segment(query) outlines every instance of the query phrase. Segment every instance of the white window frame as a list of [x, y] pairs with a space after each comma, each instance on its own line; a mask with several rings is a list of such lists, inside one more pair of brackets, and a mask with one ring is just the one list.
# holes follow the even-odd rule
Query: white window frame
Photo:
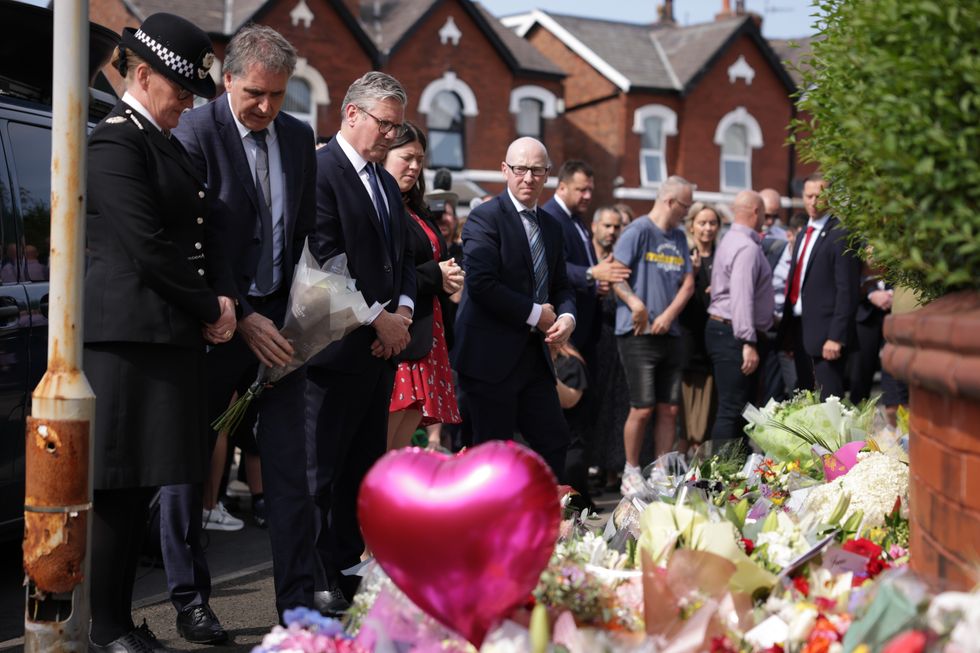
[[[672, 109], [664, 105], [656, 104], [649, 104], [636, 109], [634, 113], [633, 132], [640, 136], [639, 161], [640, 181], [642, 186], [652, 187], [657, 186], [667, 178], [666, 153], [666, 140], [668, 136], [676, 136], [678, 132], [677, 127], [677, 115]], [[651, 117], [661, 120], [661, 141], [659, 149], [643, 148], [642, 143], [646, 120]], [[660, 158], [660, 181], [651, 178], [645, 162], [645, 156], [656, 153]]]
[[[720, 192], [734, 192], [752, 188], [752, 150], [761, 148], [764, 143], [761, 127], [758, 122], [742, 105], [722, 117], [717, 126], [714, 137], [714, 143], [720, 147], [719, 166]], [[742, 125], [746, 130], [748, 149], [747, 155], [731, 155], [724, 152], [724, 138], [727, 130], [734, 125]], [[732, 185], [727, 182], [725, 171], [725, 161], [734, 161], [743, 162], [746, 167], [746, 183], [745, 187]]]
[[292, 77], [303, 80], [309, 85], [311, 98], [310, 113], [292, 112], [287, 113], [310, 125], [316, 135], [317, 129], [318, 110], [320, 106], [328, 106], [330, 102], [328, 86], [321, 74], [310, 64], [306, 58], [298, 58]]
[[561, 111], [560, 102], [556, 96], [550, 91], [542, 87], [535, 85], [523, 85], [513, 89], [510, 96], [509, 109], [510, 113], [516, 115], [520, 112], [520, 100], [527, 98], [534, 99], [542, 102], [542, 112], [541, 117], [545, 119], [554, 119]]
[[455, 72], [447, 71], [442, 77], [429, 83], [422, 92], [420, 96], [418, 108], [419, 113], [427, 116], [435, 98], [441, 91], [450, 91], [455, 93], [463, 103], [463, 117], [470, 117], [477, 116], [479, 112], [476, 97], [470, 86], [456, 76]]

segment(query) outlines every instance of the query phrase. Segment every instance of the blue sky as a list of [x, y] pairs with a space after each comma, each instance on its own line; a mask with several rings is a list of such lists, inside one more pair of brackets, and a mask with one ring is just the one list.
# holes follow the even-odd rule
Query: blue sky
[[[632, 22], [654, 22], [657, 17], [657, 7], [662, 5], [662, 0], [480, 0], [494, 15], [501, 16], [528, 11], [535, 8], [558, 13]], [[810, 0], [746, 0], [746, 8], [763, 16], [762, 32], [768, 38], [789, 38], [807, 36], [813, 33], [811, 13], [813, 13]], [[683, 25], [711, 21], [722, 6], [722, 0], [674, 0], [675, 19]], [[730, 3], [734, 8], [735, 0]]]

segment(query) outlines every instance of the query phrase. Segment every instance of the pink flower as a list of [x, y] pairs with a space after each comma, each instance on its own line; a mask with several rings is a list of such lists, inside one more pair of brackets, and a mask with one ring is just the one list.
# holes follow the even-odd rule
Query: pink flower
[[900, 634], [890, 640], [881, 651], [881, 653], [922, 653], [925, 649], [927, 641], [927, 636], [922, 631], [911, 630]]

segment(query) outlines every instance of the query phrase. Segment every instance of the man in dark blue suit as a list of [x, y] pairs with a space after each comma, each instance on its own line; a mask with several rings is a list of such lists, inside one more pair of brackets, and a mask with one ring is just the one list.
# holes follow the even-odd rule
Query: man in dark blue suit
[[[240, 393], [255, 380], [259, 363], [270, 367], [289, 363], [294, 350], [279, 333], [285, 313], [293, 272], [314, 222], [316, 165], [311, 127], [280, 111], [296, 60], [296, 50], [274, 29], [251, 25], [240, 31], [228, 45], [224, 67], [226, 95], [183, 116], [176, 134], [207, 181], [210, 214], [200, 219], [214, 220], [238, 293], [239, 331], [229, 343], [213, 347], [207, 356], [209, 414], [214, 418], [227, 408], [236, 388]], [[290, 607], [313, 605], [313, 507], [306, 482], [306, 450], [303, 429], [303, 371], [286, 376], [257, 399], [258, 419], [256, 431], [271, 542], [277, 608], [280, 614]], [[163, 495], [161, 507], [164, 552], [172, 600], [183, 609], [177, 623], [182, 636], [192, 641], [204, 641], [208, 631], [208, 616], [200, 606], [206, 606], [211, 583], [198, 540], [202, 511], [198, 487], [192, 507]], [[190, 511], [187, 517], [168, 519], [169, 502]]]
[[553, 197], [540, 208], [556, 219], [562, 228], [568, 280], [575, 291], [576, 313], [576, 327], [571, 340], [583, 355], [591, 372], [594, 365], [595, 346], [599, 333], [599, 297], [608, 292], [611, 284], [627, 279], [630, 272], [628, 268], [610, 257], [598, 263], [592, 242], [592, 237], [584, 219], [590, 205], [594, 187], [594, 174], [590, 165], [583, 161], [570, 160], [563, 163], [558, 174], [558, 186]]
[[372, 324], [359, 328], [309, 361], [306, 397], [306, 437], [316, 462], [313, 484], [320, 529], [315, 543], [323, 576], [317, 578], [317, 605], [323, 612], [334, 613], [345, 610], [357, 586], [357, 577], [343, 576], [341, 572], [359, 562], [364, 546], [357, 519], [356, 503], [360, 482], [371, 466], [386, 450], [388, 412], [396, 367], [394, 357], [407, 346], [416, 289], [413, 255], [407, 239], [408, 220], [397, 183], [380, 165], [402, 126], [407, 96], [399, 82], [385, 73], [369, 72], [351, 84], [343, 101], [340, 131], [318, 154], [316, 226], [310, 249], [320, 261], [345, 252], [350, 273], [367, 302], [386, 304], [386, 308]]
[[855, 317], [859, 301], [860, 275], [860, 261], [849, 249], [847, 232], [837, 218], [826, 212], [826, 181], [819, 175], [812, 175], [804, 181], [803, 201], [809, 220], [807, 227], [797, 235], [794, 247], [782, 327], [793, 347], [799, 387], [806, 389], [819, 388], [822, 400], [831, 395], [844, 398], [845, 351], [856, 349]]
[[598, 262], [592, 242], [592, 236], [583, 219], [590, 206], [594, 185], [594, 174], [590, 164], [579, 160], [568, 160], [563, 163], [558, 173], [558, 185], [554, 196], [542, 206], [542, 210], [550, 214], [561, 225], [563, 235], [567, 277], [575, 293], [576, 325], [571, 341], [584, 358], [589, 381], [582, 400], [572, 409], [565, 412], [570, 429], [571, 441], [566, 462], [567, 481], [585, 498], [589, 499], [588, 472], [592, 457], [591, 453], [597, 409], [593, 401], [597, 390], [594, 382], [600, 361], [595, 357], [600, 328], [600, 298], [610, 291], [610, 284], [625, 280], [629, 275], [629, 269], [611, 257]]
[[456, 323], [456, 339], [453, 358], [461, 389], [467, 397], [475, 442], [511, 438], [516, 431], [546, 460], [559, 479], [563, 477], [569, 436], [558, 399], [554, 368], [548, 346], [565, 343], [575, 329], [574, 294], [567, 278], [562, 231], [557, 221], [536, 206], [550, 167], [547, 151], [539, 141], [525, 137], [511, 143], [501, 167], [508, 188], [504, 193], [476, 208], [469, 216], [462, 235], [466, 278]]

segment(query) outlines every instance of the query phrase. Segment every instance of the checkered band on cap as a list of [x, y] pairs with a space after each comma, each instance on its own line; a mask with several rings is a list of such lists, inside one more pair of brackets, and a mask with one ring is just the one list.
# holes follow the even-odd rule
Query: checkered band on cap
[[140, 29], [135, 32], [134, 36], [154, 52], [167, 67], [179, 74], [189, 79], [194, 79], [195, 66], [194, 63], [177, 54], [151, 37]]

